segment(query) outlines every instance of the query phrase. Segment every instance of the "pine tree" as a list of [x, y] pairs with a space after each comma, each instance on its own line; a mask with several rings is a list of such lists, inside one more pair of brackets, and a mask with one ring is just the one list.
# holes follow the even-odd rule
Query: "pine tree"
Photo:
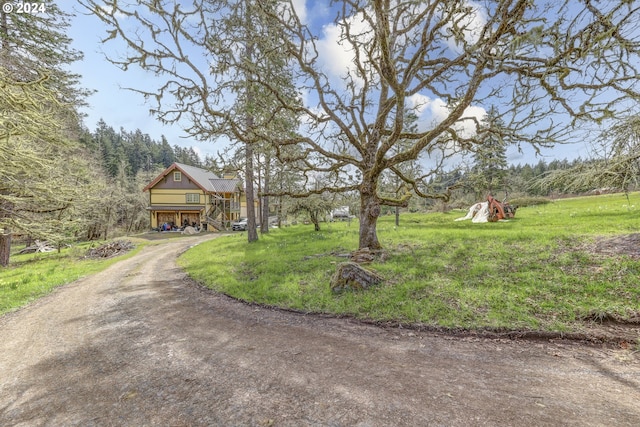
[[506, 155], [506, 146], [502, 137], [504, 125], [501, 119], [499, 118], [497, 109], [492, 107], [482, 121], [478, 138], [480, 142], [476, 147], [473, 156], [474, 163], [469, 181], [476, 194], [476, 198], [483, 198], [490, 194], [495, 196], [498, 191], [507, 191], [508, 187], [507, 179], [508, 165]]

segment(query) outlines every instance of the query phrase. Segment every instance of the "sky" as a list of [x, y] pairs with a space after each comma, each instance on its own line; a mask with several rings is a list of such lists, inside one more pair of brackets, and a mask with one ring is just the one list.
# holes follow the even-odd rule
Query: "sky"
[[149, 112], [150, 105], [146, 104], [141, 95], [125, 89], [127, 87], [145, 87], [155, 78], [150, 74], [134, 67], [125, 72], [106, 60], [104, 48], [101, 41], [106, 35], [106, 28], [95, 16], [89, 15], [72, 1], [61, 1], [61, 8], [76, 15], [71, 21], [69, 35], [73, 40], [72, 47], [84, 53], [84, 60], [75, 63], [70, 67], [72, 71], [82, 76], [81, 86], [96, 92], [87, 99], [89, 106], [83, 110], [85, 126], [92, 132], [96, 129], [98, 121], [102, 119], [117, 131], [122, 128], [130, 132], [139, 129], [156, 141], [160, 141], [163, 134], [170, 144], [186, 147], [193, 146], [199, 155], [214, 154], [217, 149], [210, 143], [206, 144], [187, 138], [179, 126], [166, 126], [158, 122]]
[[[203, 159], [205, 155], [214, 155], [225, 146], [225, 142], [201, 142], [188, 138], [178, 125], [164, 126], [148, 113], [151, 105], [147, 105], [141, 95], [123, 88], [128, 87], [150, 88], [159, 86], [163, 80], [159, 80], [152, 74], [133, 67], [125, 72], [105, 60], [105, 53], [116, 56], [125, 53], [123, 48], [120, 52], [114, 48], [114, 42], [104, 45], [99, 41], [106, 37], [106, 28], [98, 18], [87, 13], [82, 7], [71, 1], [61, 1], [61, 8], [76, 15], [71, 21], [69, 34], [73, 40], [72, 47], [84, 53], [84, 60], [72, 65], [71, 70], [82, 76], [81, 85], [85, 88], [96, 91], [88, 100], [89, 107], [83, 111], [86, 115], [84, 122], [86, 127], [91, 131], [95, 130], [97, 122], [102, 119], [110, 126], [117, 130], [122, 128], [129, 132], [139, 129], [158, 142], [163, 134], [170, 144], [193, 148]], [[349, 67], [349, 56], [337, 43], [338, 32], [335, 26], [331, 23], [333, 16], [325, 2], [295, 0], [296, 9], [301, 17], [322, 35], [318, 45], [323, 54], [332, 59], [330, 71], [337, 75]], [[540, 160], [587, 158], [590, 153], [590, 143], [586, 141], [578, 144], [558, 146], [552, 149], [543, 149], [540, 156], [536, 156], [533, 150], [528, 147], [522, 147], [522, 153], [511, 147], [507, 153], [509, 162], [513, 164], [536, 163]], [[421, 112], [427, 117], [433, 118], [445, 113], [447, 107], [437, 99], [422, 99], [415, 97], [414, 102], [422, 102]], [[478, 109], [472, 114], [480, 114], [484, 111], [478, 107], [471, 107]]]

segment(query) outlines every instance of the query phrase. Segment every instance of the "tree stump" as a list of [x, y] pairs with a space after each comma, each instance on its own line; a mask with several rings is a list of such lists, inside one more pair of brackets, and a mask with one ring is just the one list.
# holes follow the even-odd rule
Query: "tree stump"
[[366, 263], [370, 263], [375, 260], [376, 254], [368, 248], [363, 248], [356, 251], [352, 252], [351, 257], [351, 261], [355, 263], [361, 264]]
[[332, 292], [337, 293], [347, 290], [365, 290], [371, 286], [383, 282], [383, 277], [375, 272], [368, 270], [353, 262], [348, 262], [339, 264], [336, 272], [333, 276], [330, 284]]

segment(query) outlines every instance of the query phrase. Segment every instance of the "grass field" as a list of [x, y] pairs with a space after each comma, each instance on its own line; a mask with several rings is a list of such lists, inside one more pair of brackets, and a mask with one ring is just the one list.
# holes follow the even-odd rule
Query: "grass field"
[[213, 289], [243, 300], [311, 312], [326, 312], [379, 321], [394, 321], [452, 328], [524, 329], [562, 332], [575, 330], [586, 319], [601, 319], [611, 316], [624, 319], [640, 312], [640, 260], [624, 255], [606, 255], [592, 250], [599, 239], [640, 232], [640, 194], [631, 194], [630, 205], [622, 194], [559, 200], [549, 204], [518, 209], [515, 220], [507, 222], [474, 224], [469, 221], [453, 222], [466, 212], [455, 211], [444, 214], [402, 214], [400, 227], [395, 228], [393, 217], [381, 217], [377, 232], [386, 252], [386, 260], [368, 265], [386, 278], [383, 284], [365, 291], [334, 294], [329, 290], [329, 281], [338, 264], [346, 259], [335, 255], [347, 253], [357, 248], [359, 222], [322, 224], [323, 230], [315, 233], [312, 226], [300, 225], [271, 231], [254, 244], [246, 244], [246, 233], [239, 233], [196, 246], [181, 256], [180, 262], [192, 277]]
[[[107, 259], [88, 259], [83, 257], [92, 246], [97, 247], [105, 242], [82, 243], [70, 248], [66, 248], [59, 252], [17, 255], [12, 255], [9, 267], [0, 269], [0, 314], [14, 310], [27, 304], [32, 301], [49, 293], [57, 287], [74, 281], [80, 278], [104, 269], [123, 258], [123, 256]], [[124, 256], [130, 256], [138, 250], [136, 249]], [[136, 243], [139, 248], [140, 243]]]

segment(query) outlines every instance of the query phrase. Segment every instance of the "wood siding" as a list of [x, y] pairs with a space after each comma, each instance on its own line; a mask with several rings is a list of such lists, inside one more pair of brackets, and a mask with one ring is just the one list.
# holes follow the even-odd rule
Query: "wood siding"
[[205, 205], [206, 198], [202, 190], [198, 188], [182, 189], [161, 189], [153, 187], [150, 191], [150, 205], [186, 205], [186, 193], [199, 194], [199, 203], [193, 203], [193, 205]]
[[153, 189], [199, 189], [198, 185], [193, 182], [183, 174], [181, 181], [174, 181], [173, 176], [175, 175], [171, 172], [158, 182], [154, 185]]

